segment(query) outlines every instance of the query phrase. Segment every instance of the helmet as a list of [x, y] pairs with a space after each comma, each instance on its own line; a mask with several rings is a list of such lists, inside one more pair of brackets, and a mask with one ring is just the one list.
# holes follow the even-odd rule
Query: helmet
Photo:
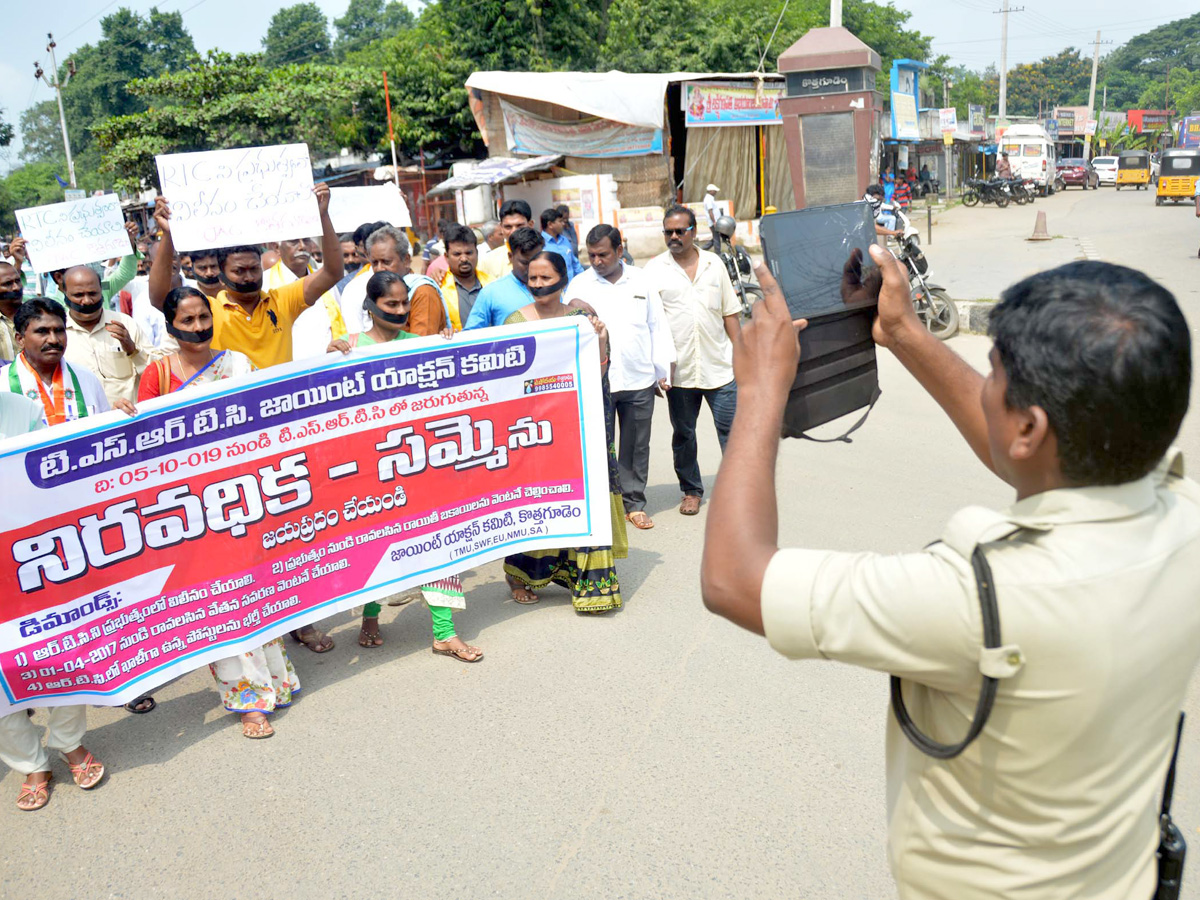
[[720, 216], [715, 223], [714, 229], [717, 233], [726, 238], [732, 239], [736, 231], [736, 222], [731, 216]]

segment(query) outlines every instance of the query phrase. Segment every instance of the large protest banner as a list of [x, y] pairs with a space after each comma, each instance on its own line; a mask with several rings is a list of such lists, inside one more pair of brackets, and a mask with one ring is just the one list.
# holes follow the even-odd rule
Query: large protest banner
[[612, 538], [597, 337], [585, 318], [484, 330], [449, 341], [436, 337], [392, 343], [267, 369], [233, 386], [221, 382], [152, 401], [133, 419], [111, 413], [13, 439], [0, 446], [0, 475], [6, 494], [0, 513], [0, 715], [32, 705], [120, 704], [202, 664], [237, 654], [306, 623], [523, 549], [608, 545]]
[[406, 227], [412, 224], [408, 207], [398, 187], [392, 182], [383, 185], [339, 187], [331, 188], [329, 214], [334, 228], [340, 233], [352, 232], [363, 224], [382, 220], [396, 227]]
[[105, 194], [101, 196], [17, 210], [15, 214], [21, 236], [25, 238], [31, 266], [38, 272], [46, 273], [74, 265], [108, 260], [115, 257], [123, 257], [133, 252], [125, 226], [119, 198], [116, 194]]
[[162, 195], [170, 201], [172, 238], [176, 247], [182, 250], [223, 247], [290, 238], [313, 237], [321, 234], [320, 218], [312, 190], [314, 183], [307, 144], [293, 144], [160, 155], [156, 159]]

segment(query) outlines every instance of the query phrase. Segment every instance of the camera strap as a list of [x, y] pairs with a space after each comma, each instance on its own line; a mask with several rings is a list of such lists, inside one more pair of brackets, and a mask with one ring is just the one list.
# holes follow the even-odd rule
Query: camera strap
[[[910, 742], [925, 754], [938, 759], [947, 760], [958, 756], [971, 744], [984, 728], [993, 708], [999, 683], [999, 678], [984, 675], [972, 722], [964, 738], [955, 744], [940, 743], [922, 733], [909, 714], [903, 698], [901, 678], [893, 675], [890, 679], [891, 702], [899, 727]], [[1001, 632], [997, 601], [990, 567], [981, 546], [975, 545], [971, 558], [981, 609], [984, 648], [991, 650], [1001, 647]]]
[[850, 435], [864, 425], [869, 415], [881, 394], [881, 390], [876, 383], [869, 403], [861, 416], [851, 427], [840, 436], [832, 438], [816, 438], [804, 433], [798, 435], [802, 439], [820, 443], [830, 443], [837, 442], [852, 443]]

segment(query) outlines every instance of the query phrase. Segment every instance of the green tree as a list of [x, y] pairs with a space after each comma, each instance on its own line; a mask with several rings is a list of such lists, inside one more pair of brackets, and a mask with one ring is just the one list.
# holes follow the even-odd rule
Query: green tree
[[389, 37], [400, 31], [411, 28], [416, 24], [416, 18], [408, 7], [398, 0], [350, 0], [346, 13], [341, 17], [333, 20], [336, 35], [333, 46], [335, 55], [339, 60], [345, 59], [348, 54], [362, 49], [375, 40]]
[[326, 18], [318, 5], [312, 2], [305, 2], [282, 8], [275, 13], [270, 21], [266, 35], [261, 42], [264, 49], [264, 62], [269, 67], [274, 68], [296, 62], [304, 62], [322, 58], [329, 54], [331, 47]]
[[1018, 116], [1033, 116], [1043, 114], [1057, 106], [1086, 104], [1090, 85], [1091, 61], [1082, 57], [1076, 48], [1068, 48], [1055, 55], [1045, 57], [1035, 63], [1018, 65], [1009, 72], [1007, 82], [1007, 113]]
[[[130, 81], [180, 69], [195, 51], [191, 37], [184, 28], [181, 13], [162, 13], [155, 7], [144, 17], [123, 7], [101, 20], [101, 39], [94, 45], [84, 45], [70, 55], [77, 72], [67, 80], [69, 63], [65, 59], [56, 77], [66, 84], [63, 90], [63, 104], [78, 174], [96, 171], [101, 161], [93, 146], [92, 126], [112, 116], [126, 115], [145, 109], [144, 103], [128, 91]], [[61, 159], [64, 155], [56, 100], [50, 99], [25, 110], [20, 119], [23, 144], [21, 159], [27, 162]]]
[[355, 111], [370, 107], [376, 87], [371, 73], [356, 67], [304, 63], [267, 69], [258, 55], [211, 52], [204, 58], [195, 57], [187, 70], [133, 82], [128, 89], [149, 106], [144, 112], [110, 118], [96, 128], [97, 142], [104, 152], [104, 170], [114, 174], [120, 187], [133, 190], [158, 182], [154, 158], [158, 154], [265, 144], [306, 142], [315, 156], [335, 152], [358, 134]]

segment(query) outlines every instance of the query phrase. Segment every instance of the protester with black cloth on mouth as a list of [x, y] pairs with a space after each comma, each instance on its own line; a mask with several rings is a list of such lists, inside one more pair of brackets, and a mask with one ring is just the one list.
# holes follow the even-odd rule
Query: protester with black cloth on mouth
[[65, 301], [69, 311], [66, 326], [68, 339], [64, 357], [72, 366], [89, 370], [100, 379], [109, 402], [114, 405], [120, 399], [131, 403], [136, 399], [138, 379], [150, 361], [153, 347], [149, 338], [131, 316], [105, 308], [100, 277], [88, 266], [76, 266], [65, 270], [62, 281]]
[[[1016, 503], [1002, 512], [969, 506], [952, 517], [941, 539], [919, 552], [897, 555], [779, 548], [775, 471], [783, 414], [800, 357], [796, 331], [778, 287], [764, 266], [757, 273], [766, 295], [733, 343], [739, 403], [712, 499], [701, 573], [702, 598], [709, 609], [760, 635], [787, 657], [837, 660], [891, 674], [894, 716], [888, 719], [887, 756], [891, 867], [904, 900], [982, 900], [986, 898], [1138, 900], [1155, 896], [1159, 805], [1181, 706], [1200, 654], [1200, 486], [1184, 477], [1182, 454], [1171, 448], [1187, 409], [1192, 375], [1189, 328], [1172, 294], [1138, 271], [1099, 262], [1075, 262], [1025, 279], [1006, 290], [991, 316], [991, 372], [984, 378], [926, 330], [913, 309], [905, 270], [884, 248], [870, 247], [884, 278], [873, 333], [941, 405], [981, 461], [1015, 489]], [[874, 292], [858, 278], [851, 259], [843, 294], [867, 299]], [[994, 706], [981, 731], [976, 717], [994, 691]]]
[[24, 258], [24, 240], [18, 237], [14, 239], [10, 247], [15, 264], [0, 260], [0, 360], [11, 361], [16, 358], [18, 352], [15, 330], [15, 313], [23, 298], [23, 278], [21, 264]]

